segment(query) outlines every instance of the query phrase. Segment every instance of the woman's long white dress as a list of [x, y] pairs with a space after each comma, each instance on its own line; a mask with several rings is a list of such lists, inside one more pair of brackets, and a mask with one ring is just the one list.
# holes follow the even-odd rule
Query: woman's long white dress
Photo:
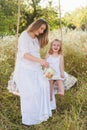
[[39, 63], [28, 60], [23, 57], [25, 53], [28, 53], [36, 57], [40, 58], [40, 48], [39, 43], [37, 38], [33, 39], [28, 35], [27, 31], [25, 31], [20, 35], [18, 45], [18, 50], [16, 62], [14, 74], [14, 79], [19, 90], [20, 96], [21, 107], [22, 119], [22, 123], [26, 125], [31, 125], [38, 124], [42, 122], [47, 120], [48, 118], [52, 116], [52, 114], [51, 110], [56, 108], [55, 100], [55, 96], [52, 102], [50, 102], [50, 93], [49, 82], [43, 75], [43, 73], [41, 65]]

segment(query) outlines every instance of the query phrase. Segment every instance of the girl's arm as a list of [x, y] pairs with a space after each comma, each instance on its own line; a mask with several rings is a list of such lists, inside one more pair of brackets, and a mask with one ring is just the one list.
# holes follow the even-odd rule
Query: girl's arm
[[60, 68], [61, 78], [64, 78], [64, 58], [62, 54], [60, 57]]
[[31, 55], [32, 54], [26, 53], [25, 52], [24, 57], [25, 59], [37, 62], [41, 64], [43, 66], [47, 68], [48, 66], [48, 62], [47, 64], [46, 60], [39, 58], [36, 57]]

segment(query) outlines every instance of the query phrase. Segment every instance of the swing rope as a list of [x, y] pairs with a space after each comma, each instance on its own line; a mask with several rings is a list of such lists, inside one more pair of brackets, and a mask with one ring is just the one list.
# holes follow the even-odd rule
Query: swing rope
[[17, 23], [17, 27], [16, 38], [15, 51], [15, 65], [16, 63], [17, 51], [18, 50], [17, 45], [18, 47], [18, 41], [19, 31], [20, 19], [20, 0], [18, 0], [18, 14]]
[[20, 0], [18, 0], [18, 15], [17, 24], [17, 28], [16, 41], [16, 48], [17, 50], [18, 40], [19, 29], [20, 21]]
[[59, 15], [60, 25], [60, 29], [61, 41], [63, 40], [62, 33], [62, 27], [61, 14], [61, 9], [60, 0], [59, 1]]

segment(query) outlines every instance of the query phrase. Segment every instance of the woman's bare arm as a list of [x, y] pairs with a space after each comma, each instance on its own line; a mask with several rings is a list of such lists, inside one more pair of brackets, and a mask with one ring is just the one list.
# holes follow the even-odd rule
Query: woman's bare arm
[[37, 62], [41, 64], [42, 66], [47, 67], [48, 67], [48, 62], [47, 64], [46, 60], [33, 56], [31, 54], [27, 53], [25, 53], [24, 56], [25, 59]]

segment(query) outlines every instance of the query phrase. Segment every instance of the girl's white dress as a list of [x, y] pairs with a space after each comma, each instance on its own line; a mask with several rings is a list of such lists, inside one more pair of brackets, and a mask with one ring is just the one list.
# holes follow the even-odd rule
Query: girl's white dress
[[51, 110], [56, 108], [55, 99], [55, 97], [54, 97], [52, 102], [50, 102], [50, 93], [49, 82], [43, 75], [43, 73], [41, 65], [39, 63], [29, 60], [23, 58], [25, 57], [23, 57], [25, 53], [28, 53], [36, 57], [40, 58], [40, 48], [39, 43], [37, 38], [33, 39], [28, 35], [27, 31], [25, 31], [20, 35], [18, 45], [18, 51], [17, 56], [15, 69], [14, 74], [14, 79], [16, 83], [16, 85], [19, 91], [20, 95], [21, 108], [22, 118], [22, 123], [26, 125], [31, 125], [38, 124], [42, 122], [47, 120], [52, 114]]
[[[60, 67], [60, 55], [56, 57], [51, 55], [49, 55], [47, 59], [47, 61], [49, 64], [49, 65], [55, 72], [52, 78], [54, 80], [63, 80], [67, 77], [67, 73], [65, 71], [64, 74], [64, 78], [61, 78]], [[56, 94], [59, 94], [64, 95], [64, 86], [57, 86], [58, 89]]]
[[52, 78], [54, 80], [59, 80], [57, 79], [64, 80], [68, 75], [65, 71], [64, 74], [64, 78], [61, 78], [60, 73], [60, 55], [56, 57], [51, 55], [50, 54], [47, 58], [47, 62], [49, 63], [50, 67], [54, 69], [55, 72]]

